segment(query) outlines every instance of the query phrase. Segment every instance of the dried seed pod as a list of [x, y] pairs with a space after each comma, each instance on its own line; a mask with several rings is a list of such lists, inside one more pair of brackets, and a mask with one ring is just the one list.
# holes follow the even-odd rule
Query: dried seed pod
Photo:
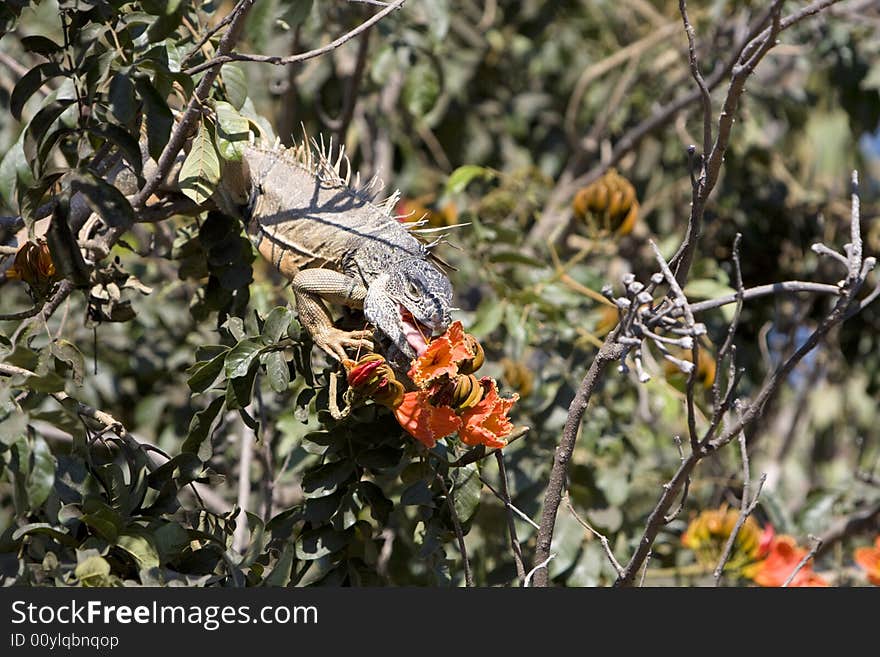
[[386, 378], [378, 385], [376, 390], [371, 397], [375, 403], [388, 407], [393, 409], [400, 405], [403, 400], [405, 390], [403, 384], [395, 379], [391, 378]]
[[458, 369], [461, 374], [471, 374], [479, 369], [485, 363], [485, 356], [483, 348], [473, 335], [465, 334], [465, 341], [472, 354], [474, 354], [472, 358], [463, 360], [458, 364]]
[[460, 376], [456, 378], [452, 395], [452, 407], [457, 410], [461, 410], [473, 407], [482, 400], [484, 391], [482, 386], [473, 374], [469, 374]]
[[637, 219], [639, 206], [634, 188], [631, 183], [611, 168], [605, 175], [577, 192], [573, 200], [573, 210], [576, 217], [585, 222], [592, 236], [600, 237], [612, 234], [618, 236], [628, 234], [632, 229]]

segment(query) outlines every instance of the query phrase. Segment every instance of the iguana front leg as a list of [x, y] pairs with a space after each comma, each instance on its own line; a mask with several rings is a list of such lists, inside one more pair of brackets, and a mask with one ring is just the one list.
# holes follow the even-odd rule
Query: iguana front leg
[[368, 338], [372, 335], [372, 331], [344, 331], [333, 326], [332, 319], [323, 301], [340, 304], [355, 308], [362, 308], [368, 289], [353, 278], [339, 272], [327, 269], [313, 268], [300, 270], [292, 280], [299, 320], [310, 333], [318, 346], [337, 360], [343, 361], [348, 358], [345, 348], [373, 350], [373, 344]]

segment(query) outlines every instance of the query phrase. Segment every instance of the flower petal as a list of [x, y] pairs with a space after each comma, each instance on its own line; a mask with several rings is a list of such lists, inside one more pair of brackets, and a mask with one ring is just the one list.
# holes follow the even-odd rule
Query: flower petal
[[429, 400], [429, 393], [425, 391], [405, 392], [403, 399], [394, 411], [395, 416], [399, 423], [407, 432], [425, 445], [430, 448], [435, 445], [437, 440], [453, 433], [461, 427], [461, 421], [450, 407], [432, 405]]

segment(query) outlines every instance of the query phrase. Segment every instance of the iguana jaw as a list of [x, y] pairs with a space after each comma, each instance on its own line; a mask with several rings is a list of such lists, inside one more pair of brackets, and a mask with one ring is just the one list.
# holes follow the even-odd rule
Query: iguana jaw
[[412, 313], [401, 304], [398, 304], [398, 310], [400, 314], [400, 323], [403, 328], [403, 333], [406, 340], [416, 353], [417, 356], [421, 356], [427, 349], [427, 341], [425, 336], [431, 336], [431, 331], [415, 319]]

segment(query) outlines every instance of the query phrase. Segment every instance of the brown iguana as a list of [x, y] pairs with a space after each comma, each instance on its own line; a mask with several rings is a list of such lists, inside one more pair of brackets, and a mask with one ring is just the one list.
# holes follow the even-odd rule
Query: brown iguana
[[250, 235], [260, 253], [292, 282], [299, 318], [320, 348], [338, 360], [347, 359], [346, 349], [372, 348], [372, 331], [344, 331], [334, 326], [325, 302], [363, 309], [364, 315], [408, 360], [426, 350], [426, 340], [450, 325], [451, 286], [447, 277], [430, 259], [430, 247], [415, 237], [408, 226], [394, 216], [397, 193], [381, 202], [376, 201], [379, 182], [374, 178], [362, 186], [359, 175], [352, 180], [351, 166], [342, 150], [334, 163], [327, 158], [328, 148], [306, 141], [290, 149], [252, 145], [244, 146], [241, 169], [224, 174], [224, 187], [234, 201], [242, 204]]

